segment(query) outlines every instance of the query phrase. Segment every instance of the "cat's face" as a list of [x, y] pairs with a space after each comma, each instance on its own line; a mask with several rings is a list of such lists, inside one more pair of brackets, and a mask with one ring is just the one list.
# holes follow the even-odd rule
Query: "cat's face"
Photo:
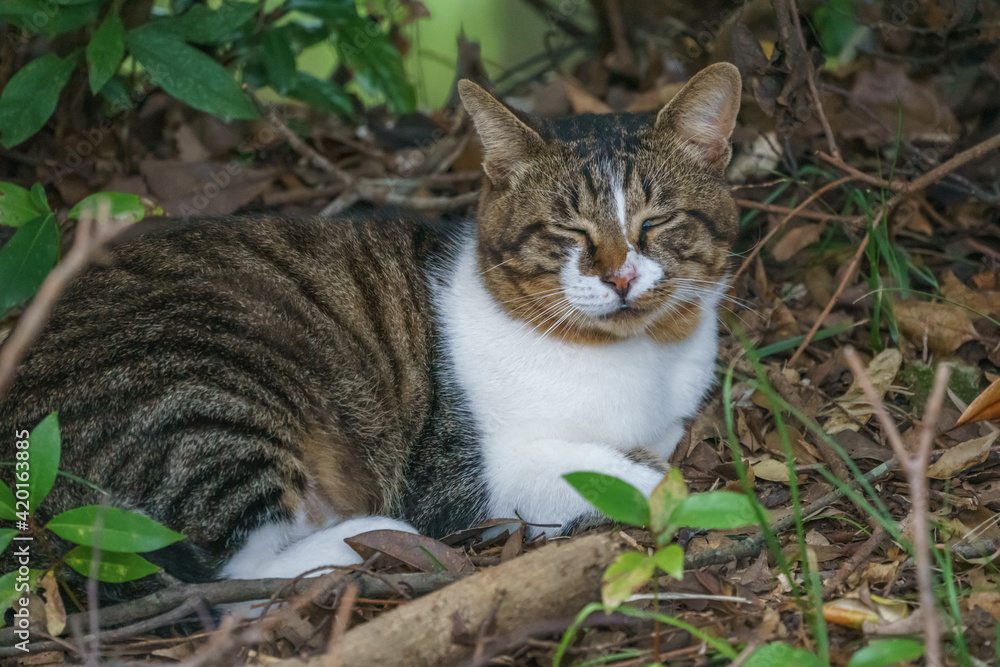
[[701, 72], [655, 117], [623, 115], [584, 115], [533, 129], [475, 85], [464, 81], [459, 90], [483, 140], [486, 180], [478, 218], [478, 250], [480, 269], [486, 286], [509, 314], [544, 332], [579, 342], [602, 343], [646, 334], [666, 343], [688, 337], [698, 324], [702, 299], [721, 288], [737, 226], [737, 210], [723, 176], [730, 154], [729, 140], [739, 106], [740, 76], [732, 65], [716, 65]]

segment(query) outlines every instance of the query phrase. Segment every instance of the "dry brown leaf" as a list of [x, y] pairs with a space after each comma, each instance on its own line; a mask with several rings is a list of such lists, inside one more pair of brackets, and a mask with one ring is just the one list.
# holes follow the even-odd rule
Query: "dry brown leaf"
[[894, 308], [900, 331], [919, 349], [926, 347], [936, 354], [946, 356], [951, 354], [964, 343], [981, 338], [972, 324], [972, 314], [963, 308], [954, 304], [910, 301], [896, 302]]
[[944, 273], [941, 285], [941, 292], [944, 297], [956, 303], [982, 313], [995, 316], [1000, 314], [1000, 292], [990, 291], [979, 291], [971, 289], [956, 277], [951, 271]]
[[437, 540], [416, 534], [392, 530], [375, 530], [345, 539], [346, 543], [364, 558], [368, 558], [376, 552], [384, 553], [422, 571], [431, 572], [440, 571], [442, 566], [446, 571], [455, 573], [472, 571], [474, 568], [463, 554]]
[[50, 635], [57, 636], [61, 634], [66, 626], [66, 612], [56, 579], [50, 570], [39, 582], [38, 587], [45, 590], [45, 618], [47, 630]]
[[[832, 414], [824, 426], [824, 430], [831, 435], [846, 430], [858, 431], [873, 415], [873, 409], [856, 380], [843, 396], [835, 401], [838, 406], [826, 411]], [[867, 366], [867, 374], [879, 397], [883, 397], [890, 386], [901, 366], [902, 356], [898, 349], [886, 349], [875, 357]]]
[[787, 465], [783, 462], [773, 459], [765, 459], [752, 466], [755, 476], [773, 482], [789, 483], [790, 477]]
[[818, 222], [800, 225], [788, 231], [772, 246], [771, 253], [774, 259], [781, 263], [790, 259], [807, 246], [819, 240], [826, 228], [826, 222]]
[[966, 602], [969, 608], [979, 607], [988, 612], [998, 621], [1000, 621], [1000, 592], [991, 591], [985, 592], [972, 593], [966, 598]]
[[992, 444], [1000, 435], [1000, 431], [996, 431], [985, 436], [961, 443], [945, 451], [943, 455], [928, 468], [927, 476], [936, 479], [951, 479], [969, 468], [985, 461], [989, 454]]
[[972, 401], [959, 418], [953, 429], [971, 422], [982, 421], [1000, 418], [1000, 379], [996, 379], [991, 385]]

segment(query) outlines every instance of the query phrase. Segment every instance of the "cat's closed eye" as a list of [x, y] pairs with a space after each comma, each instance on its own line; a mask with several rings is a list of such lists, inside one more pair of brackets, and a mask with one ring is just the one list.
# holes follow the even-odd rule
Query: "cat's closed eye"
[[643, 221], [641, 226], [642, 230], [648, 230], [662, 226], [672, 221], [676, 217], [672, 215], [668, 215], [666, 216], [661, 216], [649, 218]]

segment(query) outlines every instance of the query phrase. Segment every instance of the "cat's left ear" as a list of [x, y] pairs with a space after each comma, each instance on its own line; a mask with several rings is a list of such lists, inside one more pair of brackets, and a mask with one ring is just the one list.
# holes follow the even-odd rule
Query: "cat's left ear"
[[464, 79], [458, 82], [458, 90], [464, 106], [472, 119], [483, 145], [484, 159], [483, 166], [488, 177], [498, 187], [504, 187], [511, 176], [532, 154], [544, 145], [543, 139], [493, 96], [472, 81]]
[[680, 139], [688, 152], [712, 171], [722, 174], [730, 160], [732, 151], [730, 142], [740, 105], [742, 83], [738, 69], [730, 63], [716, 63], [702, 70], [693, 77], [658, 114], [655, 124], [656, 131], [671, 133], [673, 137]]

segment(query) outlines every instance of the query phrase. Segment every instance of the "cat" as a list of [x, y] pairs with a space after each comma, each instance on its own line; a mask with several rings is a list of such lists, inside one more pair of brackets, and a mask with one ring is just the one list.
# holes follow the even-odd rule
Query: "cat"
[[[720, 306], [738, 214], [724, 176], [742, 88], [737, 68], [723, 62], [700, 71], [658, 114], [585, 115], [545, 122], [514, 112], [469, 80], [458, 83], [461, 98], [483, 143], [484, 183], [475, 221], [433, 222], [389, 212], [339, 220], [290, 219], [275, 215], [202, 220], [151, 220], [138, 224], [64, 292], [0, 406], [3, 459], [10, 460], [15, 430], [29, 429], [56, 410], [62, 431], [62, 469], [105, 489], [116, 505], [143, 512], [188, 537], [147, 557], [181, 580], [295, 576], [319, 566], [360, 562], [343, 538], [374, 529], [409, 530], [436, 538], [493, 517], [519, 517], [532, 535], [564, 533], [594, 518], [594, 509], [561, 478], [564, 473], [593, 470], [623, 478], [647, 495], [661, 479], [669, 457], [712, 383]], [[67, 508], [101, 501], [90, 487], [62, 478], [38, 513], [41, 521]]]

